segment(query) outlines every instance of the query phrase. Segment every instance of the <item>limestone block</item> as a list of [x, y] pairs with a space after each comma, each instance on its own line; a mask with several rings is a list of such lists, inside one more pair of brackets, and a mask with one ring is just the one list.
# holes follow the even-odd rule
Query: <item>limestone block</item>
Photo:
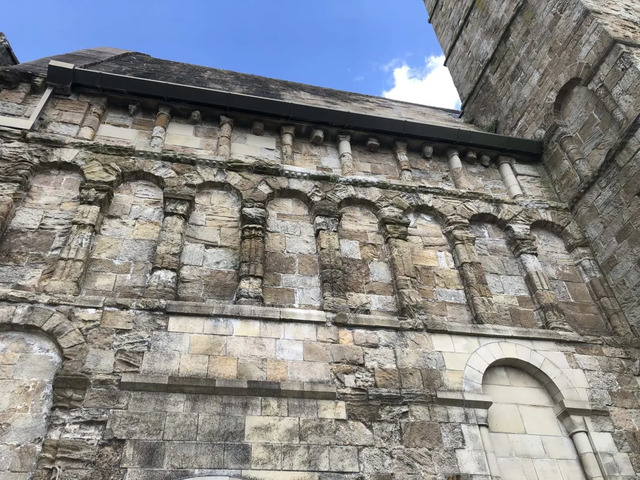
[[247, 416], [245, 420], [246, 424], [245, 431], [245, 440], [249, 442], [262, 443], [279, 443], [294, 444], [299, 443], [300, 437], [300, 432], [299, 419], [295, 418], [288, 418], [263, 416], [259, 417], [251, 416]]

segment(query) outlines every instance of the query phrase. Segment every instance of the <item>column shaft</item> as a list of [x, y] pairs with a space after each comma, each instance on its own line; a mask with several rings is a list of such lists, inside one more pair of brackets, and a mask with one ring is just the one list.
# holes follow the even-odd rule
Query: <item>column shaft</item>
[[91, 253], [95, 236], [100, 226], [103, 209], [107, 207], [112, 195], [112, 188], [102, 185], [84, 185], [80, 191], [81, 203], [73, 216], [71, 232], [57, 260], [52, 274], [46, 283], [44, 288], [47, 293], [60, 293], [76, 295], [80, 292], [83, 278]]
[[314, 223], [318, 254], [319, 269], [323, 301], [322, 309], [335, 312], [348, 311], [346, 294], [343, 284], [343, 271], [342, 258], [340, 254], [340, 249], [338, 231], [339, 220], [337, 217], [321, 216], [316, 216]]
[[295, 137], [295, 126], [285, 126], [281, 128], [281, 140], [282, 156], [283, 164], [288, 165], [293, 165], [294, 161], [293, 156], [293, 144]]
[[408, 158], [407, 149], [407, 142], [395, 142], [395, 154], [397, 163], [400, 170], [400, 179], [403, 181], [412, 181], [412, 172], [410, 163]]
[[77, 135], [78, 138], [86, 140], [93, 140], [99, 127], [101, 120], [105, 113], [107, 108], [107, 99], [103, 99], [91, 103], [89, 110], [84, 119]]
[[231, 138], [233, 130], [233, 120], [225, 116], [221, 116], [219, 121], [220, 129], [218, 140], [217, 151], [217, 155], [224, 157], [228, 159], [230, 156], [231, 142]]
[[471, 186], [466, 176], [466, 172], [465, 171], [457, 150], [450, 149], [447, 153], [449, 160], [449, 168], [451, 177], [456, 188], [461, 189], [467, 190], [471, 188]]
[[338, 137], [339, 143], [339, 155], [342, 172], [343, 175], [353, 175], [355, 172], [355, 166], [354, 166], [349, 135], [341, 135]]
[[566, 322], [564, 314], [560, 308], [556, 294], [551, 288], [547, 277], [537, 256], [537, 248], [533, 236], [524, 230], [529, 227], [510, 225], [506, 231], [509, 246], [525, 272], [525, 280], [536, 307], [540, 309], [547, 329], [562, 331], [573, 331]]
[[166, 130], [170, 122], [171, 118], [170, 112], [171, 110], [169, 106], [165, 105], [159, 105], [158, 112], [156, 118], [154, 127], [152, 131], [151, 142], [151, 148], [163, 148], [166, 135]]
[[495, 312], [492, 295], [483, 269], [475, 249], [475, 237], [469, 232], [467, 223], [461, 222], [457, 219], [451, 219], [450, 224], [443, 230], [452, 248], [454, 260], [459, 271], [467, 298], [469, 302], [475, 324], [492, 323], [491, 318]]
[[147, 284], [147, 295], [154, 298], [175, 299], [177, 294], [177, 285], [180, 266], [180, 260], [184, 243], [184, 236], [186, 229], [188, 216], [192, 206], [192, 198], [171, 198], [165, 192], [164, 207], [164, 217], [158, 239], [153, 268]]
[[241, 217], [242, 226], [240, 252], [239, 282], [236, 292], [236, 302], [242, 304], [263, 304], [263, 288], [265, 245], [265, 236], [267, 213], [266, 209], [262, 206], [246, 206], [242, 208]]
[[512, 159], [508, 157], [500, 156], [498, 160], [499, 167], [499, 171], [504, 184], [506, 186], [508, 195], [512, 198], [517, 198], [523, 196], [523, 192], [520, 186], [512, 167], [511, 163]]

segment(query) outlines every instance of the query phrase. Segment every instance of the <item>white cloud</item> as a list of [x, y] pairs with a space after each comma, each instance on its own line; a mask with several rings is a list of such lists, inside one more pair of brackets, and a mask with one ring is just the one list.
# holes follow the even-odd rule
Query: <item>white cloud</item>
[[451, 78], [449, 71], [444, 65], [445, 57], [442, 55], [425, 58], [425, 68], [413, 68], [404, 63], [400, 66], [393, 66], [393, 87], [389, 90], [383, 92], [382, 96], [386, 98], [451, 109], [460, 109], [460, 98]]

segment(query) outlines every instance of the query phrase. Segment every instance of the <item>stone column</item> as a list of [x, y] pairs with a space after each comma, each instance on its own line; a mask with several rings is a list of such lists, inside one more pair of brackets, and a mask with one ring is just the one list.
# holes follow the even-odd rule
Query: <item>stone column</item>
[[520, 186], [512, 167], [512, 158], [504, 156], [499, 156], [498, 159], [499, 171], [504, 184], [506, 186], [508, 194], [511, 198], [518, 198], [523, 196], [523, 192]]
[[469, 232], [469, 222], [460, 217], [453, 216], [449, 218], [443, 230], [451, 246], [455, 263], [458, 268], [474, 321], [477, 324], [492, 323], [491, 318], [495, 313], [492, 295], [482, 266], [477, 256], [475, 245], [475, 236]]
[[350, 135], [338, 135], [339, 145], [339, 155], [342, 172], [343, 175], [353, 175], [355, 172], [355, 167], [353, 162], [353, 158], [351, 148], [350, 139]]
[[525, 280], [535, 304], [541, 311], [545, 322], [545, 328], [560, 331], [572, 331], [571, 327], [566, 323], [564, 314], [559, 305], [557, 296], [553, 290], [539, 260], [535, 239], [528, 231], [528, 226], [510, 225], [506, 230], [508, 244], [514, 255], [519, 261], [525, 272]]
[[170, 114], [171, 110], [170, 106], [166, 105], [159, 105], [158, 112], [156, 118], [154, 127], [152, 131], [151, 142], [151, 148], [157, 148], [163, 148], [166, 135], [166, 130], [170, 122], [171, 118]]
[[338, 234], [339, 219], [336, 215], [316, 215], [314, 221], [314, 227], [315, 231], [318, 255], [319, 271], [323, 301], [322, 308], [327, 311], [338, 312], [348, 311], [346, 293], [343, 284], [343, 267]]
[[400, 314], [409, 318], [416, 318], [421, 313], [421, 296], [418, 290], [417, 281], [409, 244], [407, 241], [409, 221], [400, 210], [393, 208], [383, 208], [380, 214], [384, 239], [390, 255], [390, 265], [395, 283]]
[[107, 98], [103, 99], [98, 99], [91, 102], [88, 113], [86, 115], [83, 121], [80, 129], [77, 135], [78, 138], [86, 140], [93, 140], [101, 122], [101, 120], [105, 113], [107, 108]]
[[289, 165], [293, 165], [293, 144], [295, 137], [295, 126], [283, 126], [281, 129], [281, 134], [282, 156], [283, 164]]
[[220, 125], [220, 130], [218, 140], [217, 151], [217, 155], [228, 159], [230, 157], [231, 143], [231, 138], [233, 130], [233, 121], [231, 118], [224, 116], [220, 116], [219, 127]]
[[0, 237], [8, 226], [13, 214], [15, 204], [14, 197], [21, 189], [20, 183], [3, 183], [3, 192], [0, 196]]
[[453, 149], [449, 149], [447, 153], [449, 161], [449, 168], [452, 179], [454, 184], [456, 188], [466, 190], [470, 189], [470, 183], [466, 177], [466, 173], [465, 171], [457, 150]]
[[563, 424], [574, 444], [581, 465], [587, 479], [590, 480], [603, 480], [606, 478], [603, 473], [587, 429], [585, 419], [581, 416], [573, 414], [572, 409], [566, 407], [556, 415]]
[[96, 233], [99, 229], [103, 213], [111, 199], [113, 192], [111, 186], [96, 184], [83, 184], [80, 189], [80, 203], [73, 217], [71, 231], [56, 263], [53, 273], [43, 289], [48, 293], [59, 293], [77, 295], [80, 291], [83, 278], [91, 253]]
[[193, 205], [193, 195], [181, 192], [164, 191], [164, 219], [158, 237], [156, 252], [151, 274], [147, 283], [146, 293], [148, 297], [167, 299], [175, 299], [177, 294], [177, 286], [180, 263], [188, 217]]
[[236, 292], [236, 303], [258, 305], [263, 303], [263, 279], [264, 273], [265, 239], [267, 211], [263, 204], [244, 205], [241, 211], [241, 221], [242, 225], [240, 251], [239, 280]]
[[559, 130], [558, 135], [559, 145], [570, 164], [578, 176], [581, 182], [587, 179], [591, 173], [592, 170], [584, 154], [576, 143], [572, 134], [566, 129], [563, 128]]
[[394, 150], [396, 158], [397, 163], [400, 170], [400, 180], [409, 182], [412, 181], [412, 172], [410, 163], [408, 158], [407, 151], [407, 142], [396, 141], [394, 145]]
[[489, 472], [491, 476], [491, 480], [500, 480], [501, 477], [499, 468], [492, 443], [489, 425], [488, 422], [488, 409], [477, 409], [475, 410], [483, 446], [489, 468]]
[[631, 330], [613, 293], [607, 282], [603, 277], [597, 264], [592, 255], [590, 248], [586, 247], [576, 247], [570, 252], [574, 259], [583, 279], [605, 315], [610, 327], [615, 334], [619, 336], [626, 336], [632, 334]]

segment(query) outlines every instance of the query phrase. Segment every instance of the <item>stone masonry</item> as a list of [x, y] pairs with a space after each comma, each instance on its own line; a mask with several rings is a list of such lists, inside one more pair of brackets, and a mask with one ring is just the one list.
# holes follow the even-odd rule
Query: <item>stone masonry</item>
[[[640, 473], [640, 321], [637, 310], [637, 191], [632, 189], [637, 115], [633, 59], [638, 21], [635, 4], [577, 1], [514, 2], [433, 0], [425, 3], [464, 99], [466, 122], [449, 111], [161, 60], [135, 52], [99, 47], [0, 68], [0, 388], [0, 480], [513, 480], [636, 479]], [[558, 55], [544, 65], [526, 62], [524, 55], [541, 51]], [[502, 70], [526, 65], [535, 81]], [[569, 47], [557, 31], [574, 31]]]

